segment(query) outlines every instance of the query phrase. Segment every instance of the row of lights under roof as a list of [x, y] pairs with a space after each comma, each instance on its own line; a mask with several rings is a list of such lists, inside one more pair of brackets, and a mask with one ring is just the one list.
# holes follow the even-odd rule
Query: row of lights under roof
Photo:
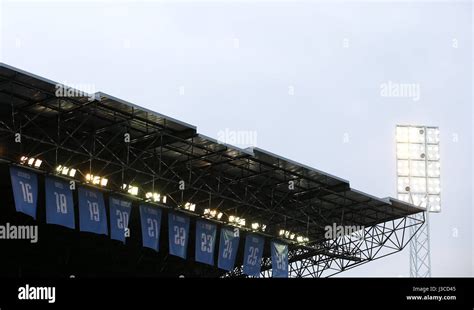
[[[85, 182], [103, 187], [106, 187], [108, 183], [108, 179], [104, 177], [88, 173], [85, 176]], [[38, 169], [41, 167], [43, 160], [33, 157], [21, 156], [20, 159], [20, 164], [27, 166], [33, 167]], [[76, 177], [77, 169], [62, 165], [58, 165], [55, 169], [56, 174], [73, 178]], [[166, 203], [167, 199], [166, 195], [161, 195], [160, 193], [152, 192], [147, 192], [145, 195], [146, 199], [150, 201]], [[123, 184], [121, 189], [134, 196], [137, 196], [139, 192], [139, 188], [136, 186], [128, 184]]]
[[21, 156], [20, 161], [21, 164], [36, 168], [40, 168], [40, 167], [42, 164], [42, 160], [38, 159], [33, 157]]
[[309, 238], [298, 235], [298, 236], [294, 233], [291, 232], [287, 230], [283, 230], [283, 229], [279, 231], [279, 236], [282, 237], [286, 238], [286, 239], [294, 241], [296, 238], [296, 242], [301, 243], [309, 242]]
[[[108, 179], [97, 175], [87, 173], [85, 177], [86, 184], [87, 183], [104, 187], [108, 185]], [[279, 230], [279, 236], [286, 239], [300, 243], [304, 243], [309, 241], [308, 237], [298, 236], [286, 230]], [[32, 157], [23, 156], [19, 159], [21, 164], [39, 169], [42, 164], [42, 160]], [[77, 170], [73, 168], [62, 165], [58, 165], [55, 170], [57, 174], [74, 178], [76, 174]], [[146, 199], [153, 202], [159, 202], [166, 203], [168, 197], [155, 192], [148, 192], [144, 195]], [[203, 212], [204, 217], [219, 220], [223, 217], [223, 213], [215, 209], [206, 208]], [[246, 219], [231, 214], [228, 218], [228, 222], [232, 225], [239, 227], [246, 227]], [[137, 196], [139, 192], [139, 187], [129, 184], [123, 184], [121, 189], [132, 195]], [[254, 222], [251, 225], [251, 230], [265, 232], [267, 227], [265, 224]], [[185, 210], [192, 212], [196, 212], [196, 204], [190, 202], [186, 202], [181, 207]]]

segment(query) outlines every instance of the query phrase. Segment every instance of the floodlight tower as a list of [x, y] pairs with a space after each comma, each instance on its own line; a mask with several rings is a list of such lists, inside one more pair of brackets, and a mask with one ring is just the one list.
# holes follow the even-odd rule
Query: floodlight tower
[[423, 213], [414, 214], [414, 219], [423, 219], [425, 216], [425, 223], [417, 234], [414, 226], [411, 231], [412, 239], [410, 243], [410, 277], [431, 277], [430, 243], [429, 224], [429, 213], [434, 212], [439, 213], [441, 209], [440, 164], [439, 139], [439, 131], [438, 127], [417, 126], [397, 125], [396, 130], [397, 152], [397, 189], [398, 199], [408, 202], [426, 209]]

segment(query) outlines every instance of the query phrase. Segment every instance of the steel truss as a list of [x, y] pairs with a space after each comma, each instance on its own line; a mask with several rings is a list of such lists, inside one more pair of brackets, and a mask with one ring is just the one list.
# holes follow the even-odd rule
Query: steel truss
[[[237, 149], [198, 134], [194, 128], [154, 114], [135, 106], [125, 106], [119, 100], [104, 94], [98, 94], [93, 98], [59, 98], [54, 95], [54, 84], [31, 82], [21, 73], [0, 75], [0, 142], [8, 148], [1, 153], [2, 158], [16, 162], [21, 155], [43, 159], [46, 171], [53, 171], [58, 164], [75, 167], [83, 177], [87, 172], [107, 177], [109, 181], [108, 190], [119, 192], [122, 184], [137, 184], [141, 192], [154, 191], [165, 193], [175, 208], [187, 201], [192, 201], [200, 208], [215, 208], [227, 215], [233, 214], [266, 224], [269, 228], [263, 235], [277, 238], [279, 229], [287, 229], [311, 239], [304, 245], [291, 244], [289, 253], [290, 277], [320, 277], [337, 273], [403, 249], [407, 241], [405, 234], [408, 216], [420, 211], [402, 203], [383, 201], [351, 189], [348, 182], [263, 153], [257, 150], [253, 151]], [[329, 241], [324, 238], [324, 226], [333, 224], [365, 226], [365, 237], [357, 241], [351, 236]], [[267, 254], [262, 263], [262, 276], [270, 276], [270, 260]], [[423, 224], [424, 219], [419, 219], [411, 225], [417, 229]], [[242, 276], [238, 268], [226, 276]], [[124, 134], [130, 134], [131, 142], [124, 142]], [[288, 189], [288, 181], [294, 181], [294, 189]], [[180, 181], [185, 181], [185, 190], [179, 189]], [[21, 134], [21, 143], [14, 143], [17, 135]]]
[[[415, 216], [395, 220], [379, 224], [365, 229], [363, 233], [359, 233], [345, 236], [334, 240], [329, 240], [311, 248], [304, 247], [291, 249], [289, 252], [289, 276], [298, 278], [305, 277], [328, 277], [394, 253], [403, 250], [413, 237], [408, 233], [408, 229], [413, 230], [415, 233], [423, 227], [424, 222], [423, 213], [420, 213]], [[267, 257], [263, 259], [260, 277], [272, 277], [271, 262], [270, 258]], [[242, 273], [242, 268], [240, 265], [231, 272], [227, 273], [224, 277], [247, 277]]]

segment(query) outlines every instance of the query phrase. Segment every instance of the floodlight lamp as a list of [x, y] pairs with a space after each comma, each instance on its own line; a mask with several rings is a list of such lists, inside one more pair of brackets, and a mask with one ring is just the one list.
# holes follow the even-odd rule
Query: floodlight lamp
[[159, 202], [161, 198], [161, 195], [159, 193], [153, 192], [147, 192], [145, 195], [146, 198], [152, 200], [154, 202]]
[[104, 187], [107, 186], [108, 182], [108, 179], [104, 178], [102, 178], [100, 182], [100, 185]]
[[61, 174], [66, 175], [70, 174], [69, 173], [69, 168], [65, 167], [63, 167], [61, 171]]
[[38, 159], [36, 159], [34, 163], [34, 167], [36, 168], [40, 168], [41, 164], [42, 164], [42, 160]]
[[101, 184], [101, 178], [98, 176], [93, 176], [92, 181], [93, 184]]
[[138, 195], [138, 192], [139, 190], [137, 186], [131, 185], [123, 184], [123, 189], [127, 191], [130, 194], [134, 196]]
[[184, 209], [190, 211], [194, 212], [195, 210], [196, 205], [192, 203], [188, 202], [186, 202], [184, 206]]

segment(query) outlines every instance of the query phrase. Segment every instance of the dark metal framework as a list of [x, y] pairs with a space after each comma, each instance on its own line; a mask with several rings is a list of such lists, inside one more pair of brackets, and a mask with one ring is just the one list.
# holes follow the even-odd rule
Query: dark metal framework
[[[204, 208], [217, 209], [226, 216], [235, 215], [267, 225], [268, 229], [263, 234], [269, 238], [278, 238], [278, 231], [283, 229], [310, 239], [304, 244], [289, 243], [290, 277], [318, 277], [331, 275], [403, 249], [409, 240], [404, 231], [413, 224], [418, 230], [425, 221], [407, 222], [407, 217], [423, 211], [415, 206], [390, 198], [380, 199], [352, 189], [347, 181], [257, 148], [241, 149], [222, 143], [198, 133], [195, 127], [105, 94], [57, 97], [56, 83], [0, 63], [0, 158], [15, 162], [23, 155], [43, 159], [45, 171], [54, 171], [55, 166], [60, 164], [76, 168], [83, 177], [87, 173], [108, 177], [109, 181], [108, 190], [120, 191], [122, 184], [137, 184], [141, 195], [149, 190], [167, 194], [169, 205], [176, 207], [189, 200], [197, 205], [196, 215], [201, 215]], [[365, 226], [363, 237], [354, 239], [352, 234], [332, 241], [324, 238], [324, 227], [334, 225]], [[262, 276], [271, 276], [271, 263], [267, 253], [262, 262]], [[226, 276], [242, 276], [240, 266]], [[185, 190], [179, 190], [179, 181], [185, 181]], [[124, 134], [130, 134], [130, 143], [124, 141]], [[19, 133], [22, 143], [14, 142]], [[289, 181], [294, 181], [294, 189], [289, 187]]]

